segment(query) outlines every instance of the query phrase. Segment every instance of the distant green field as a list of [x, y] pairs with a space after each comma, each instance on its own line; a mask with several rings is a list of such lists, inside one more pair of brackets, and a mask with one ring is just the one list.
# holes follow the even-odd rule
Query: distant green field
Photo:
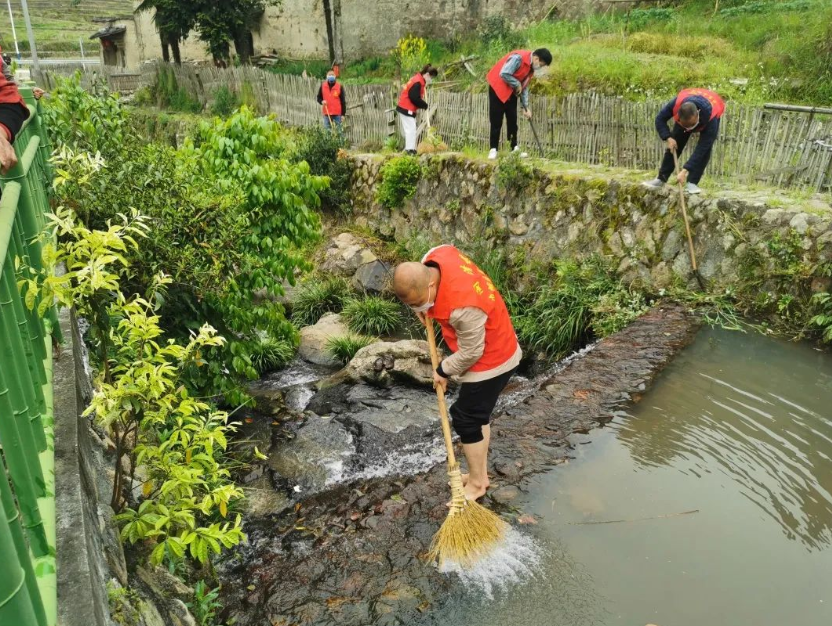
[[[101, 26], [92, 22], [92, 18], [131, 14], [133, 4], [131, 0], [81, 0], [76, 5], [70, 0], [28, 0], [28, 4], [37, 46], [41, 56], [71, 56], [76, 57], [80, 55], [79, 38], [83, 39], [85, 52], [97, 56], [98, 52], [98, 42], [89, 40], [89, 36]], [[0, 43], [5, 51], [14, 52], [14, 45], [6, 2], [0, 2]], [[18, 43], [22, 52], [28, 51], [29, 48], [20, 0], [11, 0]]]

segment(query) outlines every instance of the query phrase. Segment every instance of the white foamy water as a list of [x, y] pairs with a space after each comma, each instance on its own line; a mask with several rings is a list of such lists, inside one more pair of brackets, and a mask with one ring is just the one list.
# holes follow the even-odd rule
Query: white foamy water
[[350, 469], [345, 461], [347, 457], [334, 460], [325, 464], [328, 474], [326, 486], [354, 480], [378, 478], [388, 476], [408, 476], [426, 472], [436, 465], [446, 459], [446, 453], [441, 439], [437, 439], [426, 442], [421, 442], [405, 446], [376, 462], [359, 469]]
[[531, 537], [513, 528], [509, 528], [503, 541], [487, 556], [481, 559], [469, 570], [456, 563], [446, 561], [440, 569], [444, 573], [452, 573], [458, 576], [466, 590], [475, 590], [481, 593], [489, 600], [493, 600], [496, 593], [505, 593], [513, 586], [527, 582], [542, 572], [541, 563], [546, 551]]

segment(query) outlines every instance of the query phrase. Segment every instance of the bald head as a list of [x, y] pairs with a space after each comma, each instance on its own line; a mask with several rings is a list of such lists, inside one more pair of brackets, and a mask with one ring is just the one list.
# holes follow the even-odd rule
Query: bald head
[[395, 268], [393, 278], [393, 289], [399, 299], [406, 304], [414, 304], [418, 300], [423, 299], [428, 289], [431, 278], [429, 268], [421, 263], [415, 262], [406, 262], [400, 264]]

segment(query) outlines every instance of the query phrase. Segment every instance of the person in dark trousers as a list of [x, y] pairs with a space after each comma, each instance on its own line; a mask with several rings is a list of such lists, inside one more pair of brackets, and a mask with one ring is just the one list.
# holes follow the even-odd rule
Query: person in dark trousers
[[[520, 152], [517, 140], [518, 127], [517, 120], [517, 104], [519, 96], [526, 118], [531, 119], [528, 88], [533, 77], [540, 77], [545, 74], [552, 61], [552, 56], [549, 50], [543, 47], [533, 51], [525, 50], [515, 50], [506, 55], [492, 67], [487, 76], [489, 88], [490, 149], [488, 159], [496, 159], [502, 130], [503, 118], [506, 119], [507, 135], [512, 151]], [[520, 156], [527, 156], [524, 152]]]
[[428, 110], [428, 104], [425, 100], [426, 88], [438, 74], [438, 70], [429, 64], [426, 65], [406, 83], [401, 92], [396, 110], [399, 116], [401, 131], [405, 141], [405, 153], [413, 155], [417, 154], [417, 133], [416, 114], [419, 109]]
[[326, 79], [322, 82], [317, 95], [317, 103], [322, 106], [323, 121], [324, 127], [330, 131], [333, 122], [341, 133], [342, 129], [342, 121], [346, 111], [346, 104], [345, 95], [343, 87], [337, 80], [334, 70], [329, 70]]
[[453, 427], [460, 437], [469, 471], [463, 478], [466, 499], [475, 500], [485, 495], [489, 482], [487, 471], [491, 416], [499, 396], [520, 363], [522, 352], [505, 303], [489, 277], [458, 249], [451, 245], [441, 245], [429, 251], [420, 261], [399, 264], [394, 271], [393, 285], [396, 296], [419, 316], [420, 320], [435, 319], [440, 326], [445, 342], [453, 354], [443, 360], [434, 373], [434, 387], [447, 391], [449, 377], [460, 383], [459, 395], [450, 409]]
[[29, 111], [14, 82], [8, 80], [0, 75], [0, 173], [5, 174], [17, 164], [18, 160], [12, 145], [24, 122], [29, 117]]
[[[699, 133], [699, 141], [693, 153], [678, 173], [678, 181], [682, 183], [686, 192], [692, 194], [702, 193], [698, 184], [710, 159], [714, 143], [718, 136], [721, 118], [725, 109], [725, 103], [719, 95], [706, 89], [691, 88], [683, 90], [660, 110], [655, 121], [656, 130], [661, 138], [667, 145], [657, 178], [642, 184], [650, 189], [661, 189], [674, 171], [673, 151], [679, 156], [693, 133]], [[672, 131], [667, 127], [671, 117], [675, 122]]]

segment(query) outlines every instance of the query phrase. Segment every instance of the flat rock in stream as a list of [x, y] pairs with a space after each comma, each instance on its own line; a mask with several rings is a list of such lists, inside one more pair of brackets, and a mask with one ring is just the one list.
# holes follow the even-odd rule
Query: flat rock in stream
[[355, 453], [355, 445], [351, 433], [339, 422], [312, 415], [296, 432], [294, 439], [275, 445], [270, 454], [268, 463], [270, 468], [289, 483], [300, 487], [300, 493], [308, 494], [316, 492], [323, 488], [346, 459]]

